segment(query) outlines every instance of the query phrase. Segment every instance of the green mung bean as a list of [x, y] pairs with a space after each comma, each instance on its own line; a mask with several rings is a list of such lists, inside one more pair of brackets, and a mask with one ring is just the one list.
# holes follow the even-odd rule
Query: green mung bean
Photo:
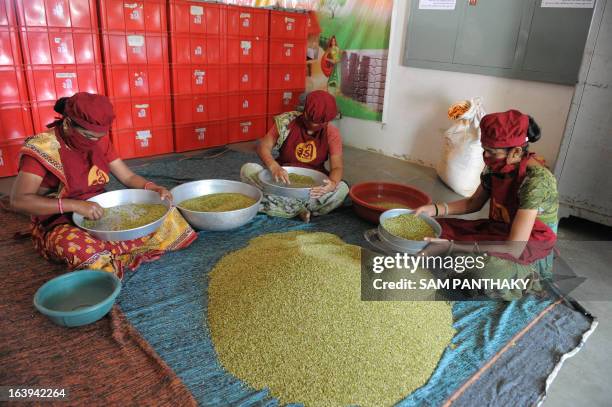
[[225, 369], [254, 388], [269, 388], [272, 396], [279, 398], [281, 403], [303, 403], [307, 406], [377, 406], [392, 405], [426, 383], [454, 334], [451, 305], [441, 301], [361, 301], [361, 252], [359, 247], [344, 243], [339, 237], [326, 233], [289, 232], [264, 235], [252, 239], [246, 247], [224, 256], [209, 274], [208, 291], [208, 325], [216, 352]]
[[243, 209], [254, 205], [257, 201], [249, 196], [239, 193], [214, 193], [182, 201], [179, 205], [181, 207], [192, 211], [201, 212], [222, 212]]
[[435, 237], [435, 233], [432, 227], [420, 217], [413, 214], [403, 214], [398, 216], [384, 220], [382, 224], [385, 229], [386, 230], [393, 235], [399, 237], [409, 240], [421, 241], [426, 237]]
[[294, 173], [289, 173], [288, 175], [290, 183], [288, 184], [282, 182], [277, 184], [285, 187], [296, 188], [313, 188], [316, 184], [315, 180], [311, 176], [302, 175]]
[[92, 220], [86, 219], [82, 222], [84, 227], [92, 230], [103, 231], [116, 231], [134, 229], [151, 223], [161, 218], [169, 210], [166, 206], [159, 204], [127, 204], [104, 209], [104, 214], [102, 218], [98, 220]]

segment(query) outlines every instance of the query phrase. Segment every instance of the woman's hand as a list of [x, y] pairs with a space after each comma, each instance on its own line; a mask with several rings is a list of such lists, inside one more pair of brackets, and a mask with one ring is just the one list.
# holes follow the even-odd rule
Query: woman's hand
[[171, 193], [164, 187], [154, 184], [153, 185], [147, 186], [147, 189], [158, 193], [160, 196], [162, 200], [167, 200], [172, 201], [173, 198]]
[[[104, 210], [98, 203], [89, 201], [70, 200], [70, 207], [71, 211], [79, 214], [88, 219], [97, 220], [101, 218], [104, 214]], [[65, 205], [68, 202], [64, 202]]]
[[288, 172], [277, 163], [275, 163], [270, 167], [270, 171], [272, 175], [275, 182], [283, 182], [287, 184], [290, 184], [289, 176]]
[[315, 187], [310, 190], [310, 197], [311, 199], [315, 199], [319, 198], [324, 195], [335, 190], [338, 184], [338, 183], [335, 182], [328, 179], [326, 179], [323, 186]]
[[434, 205], [432, 204], [422, 206], [418, 207], [415, 211], [415, 215], [424, 214], [428, 216], [432, 217], [436, 216], [436, 210]]

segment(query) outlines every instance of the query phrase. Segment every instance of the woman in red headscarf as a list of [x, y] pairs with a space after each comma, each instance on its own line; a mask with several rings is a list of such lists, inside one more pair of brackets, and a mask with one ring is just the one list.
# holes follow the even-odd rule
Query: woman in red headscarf
[[119, 242], [100, 241], [72, 224], [70, 213], [75, 212], [89, 219], [100, 219], [103, 214], [102, 206], [86, 200], [103, 192], [111, 173], [127, 187], [153, 190], [159, 193], [162, 199], [172, 199], [167, 189], [143, 178], [131, 171], [115, 152], [107, 134], [115, 115], [109, 100], [105, 96], [81, 92], [69, 98], [60, 98], [53, 107], [62, 117], [49, 125], [50, 130], [27, 138], [21, 151], [20, 169], [11, 194], [11, 207], [32, 216], [32, 236], [35, 249], [47, 259], [66, 263], [70, 269], [100, 269], [114, 272], [121, 277], [125, 267], [135, 269], [141, 262], [158, 258], [163, 252], [182, 248], [194, 241], [197, 235], [174, 207], [157, 233], [136, 240]]
[[[290, 218], [298, 216], [307, 223], [312, 215], [316, 216], [328, 213], [342, 204], [348, 193], [348, 185], [342, 181], [343, 167], [342, 140], [338, 129], [329, 122], [338, 115], [335, 97], [324, 91], [314, 91], [307, 95], [303, 112], [294, 111], [275, 116], [275, 124], [259, 142], [257, 152], [260, 158], [276, 180], [289, 183], [288, 173], [282, 166], [294, 166], [308, 168], [328, 174], [329, 181], [323, 186], [312, 188], [310, 194], [310, 200], [304, 201], [298, 199], [273, 195], [265, 195], [263, 202], [264, 206], [263, 211], [269, 215]], [[254, 163], [248, 163], [241, 168], [241, 178], [245, 181], [263, 189], [257, 176], [264, 167]], [[273, 150], [278, 150], [278, 157], [274, 159]], [[329, 161], [329, 171], [324, 165]]]
[[498, 277], [514, 276], [518, 274], [531, 275], [533, 281], [541, 276], [549, 277], [552, 267], [551, 251], [556, 241], [558, 202], [558, 195], [555, 176], [529, 150], [529, 144], [538, 141], [541, 136], [539, 127], [532, 118], [516, 110], [511, 110], [487, 115], [481, 120], [481, 140], [484, 151], [483, 155], [486, 166], [481, 178], [481, 184], [471, 197], [449, 203], [436, 203], [418, 208], [416, 213], [424, 213], [430, 216], [460, 215], [478, 212], [489, 200], [490, 206], [488, 219], [468, 220], [457, 218], [437, 218], [443, 229], [441, 237], [431, 249], [438, 251], [457, 252], [477, 252], [485, 250], [493, 255], [491, 260], [496, 266], [488, 268], [486, 275]]

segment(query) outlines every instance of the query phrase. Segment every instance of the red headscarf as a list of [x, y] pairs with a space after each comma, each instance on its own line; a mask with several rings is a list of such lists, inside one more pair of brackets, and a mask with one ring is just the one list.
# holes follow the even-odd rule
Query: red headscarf
[[115, 116], [109, 100], [106, 96], [80, 92], [68, 98], [59, 98], [53, 109], [64, 117], [48, 125], [49, 128], [55, 128], [56, 137], [60, 143], [60, 156], [67, 182], [68, 198], [86, 199], [103, 191], [104, 184], [108, 177], [109, 166], [104, 154], [99, 147], [98, 140], [90, 140], [70, 125], [66, 127], [63, 119], [67, 117], [75, 124], [87, 130], [102, 133], [109, 130]]
[[335, 98], [326, 91], [318, 90], [312, 92], [307, 95], [304, 110], [311, 122], [320, 124], [328, 122], [332, 120], [336, 117], [338, 112]]
[[522, 146], [528, 142], [527, 136], [529, 125], [529, 116], [524, 114], [517, 110], [509, 110], [509, 111], [485, 115], [480, 123], [481, 131], [481, 140], [483, 147], [494, 148], [508, 148]]

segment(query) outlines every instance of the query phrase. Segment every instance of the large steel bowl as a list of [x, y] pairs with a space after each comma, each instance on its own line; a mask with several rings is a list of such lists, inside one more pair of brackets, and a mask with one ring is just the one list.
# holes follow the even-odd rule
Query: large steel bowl
[[[260, 209], [262, 194], [260, 190], [248, 184], [236, 181], [217, 179], [209, 179], [190, 182], [177, 186], [171, 190], [174, 201], [181, 212], [191, 226], [199, 230], [216, 231], [224, 231], [234, 229], [244, 225], [254, 218]], [[240, 193], [248, 196], [256, 200], [256, 203], [249, 207], [232, 211], [218, 212], [199, 212], [186, 209], [181, 206], [181, 202], [193, 198], [214, 193]]]
[[[274, 195], [306, 200], [310, 199], [310, 188], [300, 188], [286, 187], [274, 181], [273, 177], [269, 170], [265, 169], [259, 173], [259, 179], [264, 187], [264, 193], [270, 195]], [[288, 166], [283, 167], [287, 172], [310, 177], [315, 181], [315, 186], [320, 186], [324, 185], [324, 181], [328, 179], [326, 175], [318, 171], [300, 167], [293, 167]]]
[[[168, 201], [161, 200], [160, 196], [157, 192], [141, 189], [123, 189], [104, 193], [88, 199], [88, 201], [95, 202], [104, 208], [109, 208], [121, 205], [134, 204], [161, 204], [165, 206], [169, 209], [172, 204]], [[143, 237], [155, 232], [161, 225], [168, 214], [168, 210], [160, 219], [146, 225], [136, 228], [117, 231], [103, 231], [90, 229], [83, 226], [84, 218], [81, 214], [73, 213], [73, 222], [79, 227], [89, 232], [91, 235], [100, 240], [111, 241], [120, 241], [131, 240]]]
[[[398, 249], [402, 249], [403, 252], [414, 254], [419, 252], [425, 248], [429, 243], [428, 241], [418, 241], [405, 239], [392, 234], [384, 228], [383, 223], [386, 220], [400, 215], [414, 213], [414, 210], [408, 209], [392, 209], [384, 212], [380, 217], [380, 221], [378, 228], [379, 237], [384, 241], [390, 244], [391, 247]], [[442, 232], [441, 225], [434, 219], [422, 213], [417, 215], [431, 226], [435, 233], [435, 237], [439, 238]]]

